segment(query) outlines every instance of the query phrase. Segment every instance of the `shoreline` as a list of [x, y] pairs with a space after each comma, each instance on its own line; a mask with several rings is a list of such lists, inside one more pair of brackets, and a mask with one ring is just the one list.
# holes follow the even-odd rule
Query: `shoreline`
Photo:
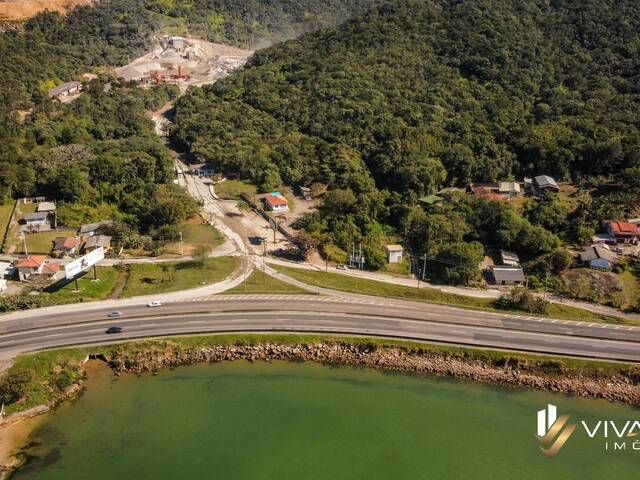
[[[315, 362], [324, 365], [340, 365], [427, 376], [446, 377], [509, 388], [532, 389], [586, 398], [601, 399], [640, 407], [640, 384], [620, 375], [608, 374], [602, 375], [573, 372], [552, 374], [535, 370], [507, 354], [498, 362], [489, 358], [478, 358], [425, 348], [330, 339], [289, 343], [263, 340], [250, 344], [227, 344], [190, 346], [170, 341], [159, 343], [145, 343], [129, 348], [112, 347], [104, 360], [94, 361], [78, 366], [86, 374], [94, 375], [98, 370], [110, 375], [155, 373], [161, 369], [194, 364], [241, 360], [252, 362], [263, 361]], [[55, 397], [49, 405], [41, 405], [8, 416], [0, 421], [0, 438], [3, 444], [0, 450], [0, 480], [21, 465], [20, 454], [34, 428], [47, 417], [43, 415], [62, 402], [77, 397], [84, 387], [84, 378]]]

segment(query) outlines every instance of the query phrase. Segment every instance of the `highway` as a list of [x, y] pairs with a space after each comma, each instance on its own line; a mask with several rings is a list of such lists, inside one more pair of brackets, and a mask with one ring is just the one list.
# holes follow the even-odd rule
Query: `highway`
[[[107, 319], [108, 309], [93, 306], [59, 313], [34, 313], [26, 317], [0, 317], [0, 357], [9, 358], [21, 353], [71, 345], [95, 344], [150, 337], [217, 332], [310, 332], [373, 336], [426, 341], [613, 360], [640, 361], [640, 328], [636, 327], [555, 320], [461, 309], [452, 307], [364, 296], [351, 298], [311, 295], [219, 295], [206, 300], [169, 303], [154, 309], [138, 304], [121, 308], [122, 318]], [[122, 334], [105, 334], [108, 326], [121, 326]]]

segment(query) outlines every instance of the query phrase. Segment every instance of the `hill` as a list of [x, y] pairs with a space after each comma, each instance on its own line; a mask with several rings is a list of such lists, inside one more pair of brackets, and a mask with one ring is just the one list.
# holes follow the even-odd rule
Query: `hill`
[[[227, 172], [249, 178], [267, 190], [282, 184], [323, 182], [342, 196], [332, 210], [306, 224], [320, 239], [347, 247], [353, 239], [367, 238], [388, 228], [404, 236], [415, 199], [440, 187], [544, 173], [566, 180], [582, 181], [604, 176], [623, 190], [630, 186], [622, 174], [625, 170], [638, 178], [640, 162], [640, 36], [640, 6], [633, 0], [610, 2], [593, 1], [483, 0], [472, 2], [441, 0], [430, 2], [410, 0], [379, 6], [333, 29], [304, 36], [259, 52], [242, 72], [222, 82], [191, 93], [179, 101], [173, 139], [201, 161], [208, 161]], [[600, 215], [624, 210], [629, 198], [603, 206]], [[482, 237], [477, 232], [464, 238]]]

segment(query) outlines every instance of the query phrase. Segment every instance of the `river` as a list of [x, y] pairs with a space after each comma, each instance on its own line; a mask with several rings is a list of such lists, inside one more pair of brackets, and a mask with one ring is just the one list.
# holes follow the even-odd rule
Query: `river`
[[107, 370], [91, 377], [86, 392], [77, 401], [64, 405], [47, 418], [31, 435], [30, 463], [14, 476], [18, 479], [70, 480], [75, 479], [400, 479], [569, 479], [636, 478], [640, 461], [640, 451], [605, 451], [602, 440], [594, 440], [577, 430], [554, 459], [542, 456], [536, 438], [536, 412], [550, 403], [557, 405], [559, 413], [570, 413], [573, 419], [640, 419], [639, 411], [627, 406], [563, 396], [539, 391], [508, 390], [474, 383], [342, 367], [331, 368], [311, 363], [250, 363], [238, 361], [167, 369], [156, 375], [113, 377]]

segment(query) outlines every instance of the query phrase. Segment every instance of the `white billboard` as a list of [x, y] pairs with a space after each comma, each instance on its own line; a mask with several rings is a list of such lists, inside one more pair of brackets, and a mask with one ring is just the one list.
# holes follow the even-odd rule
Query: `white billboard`
[[104, 259], [104, 247], [99, 247], [88, 254], [71, 262], [65, 266], [65, 275], [67, 279], [71, 279], [83, 271], [88, 269], [92, 266]]

